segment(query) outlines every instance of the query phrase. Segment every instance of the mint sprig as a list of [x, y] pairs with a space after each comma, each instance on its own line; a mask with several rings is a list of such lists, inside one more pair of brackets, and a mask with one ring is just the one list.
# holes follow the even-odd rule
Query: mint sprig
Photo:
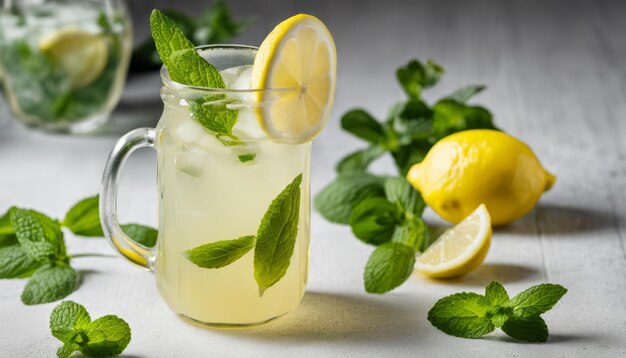
[[554, 284], [543, 284], [531, 287], [510, 299], [504, 287], [500, 283], [493, 281], [486, 289], [485, 295], [464, 292], [451, 295], [440, 299], [428, 313], [428, 319], [436, 328], [449, 335], [466, 338], [477, 338], [492, 332], [498, 327], [509, 336], [518, 340], [530, 342], [545, 342], [548, 338], [548, 327], [540, 316], [553, 307], [567, 291], [564, 287]]
[[[0, 279], [28, 279], [21, 296], [22, 302], [27, 305], [41, 304], [56, 301], [70, 295], [79, 285], [79, 273], [71, 267], [73, 258], [101, 255], [97, 254], [83, 253], [72, 255], [67, 254], [63, 228], [64, 226], [77, 235], [84, 236], [102, 236], [98, 209], [99, 203], [98, 195], [82, 199], [69, 210], [61, 222], [35, 210], [13, 207], [0, 217]], [[154, 246], [158, 233], [155, 229], [137, 224], [126, 224], [121, 227], [134, 240], [148, 247]]]
[[[160, 11], [155, 9], [152, 13], [150, 19], [150, 26], [153, 39], [160, 57], [167, 69], [170, 77], [173, 81], [190, 86], [209, 88], [225, 88], [225, 84], [217, 69], [198, 54], [193, 43], [187, 38], [177, 24]], [[199, 96], [201, 97], [189, 100], [189, 109], [193, 117], [197, 121], [220, 140], [237, 140], [232, 131], [237, 119], [237, 111], [226, 108], [223, 102], [225, 95], [221, 94]]]
[[128, 324], [122, 319], [113, 315], [107, 315], [92, 321], [85, 307], [72, 301], [65, 301], [55, 307], [50, 316], [50, 329], [53, 336], [62, 342], [63, 346], [58, 349], [57, 358], [69, 358], [74, 352], [79, 351], [88, 357], [105, 357], [119, 355], [128, 345], [131, 339], [131, 330]]
[[294, 249], [298, 231], [302, 173], [289, 184], [278, 195], [270, 204], [262, 219], [256, 234], [242, 237], [234, 240], [226, 240], [214, 242], [196, 247], [185, 252], [187, 259], [199, 267], [211, 269], [224, 267], [233, 263], [242, 257], [254, 248], [254, 276], [259, 288], [259, 295], [263, 296], [264, 292], [278, 282], [287, 272]]
[[[397, 262], [385, 261], [386, 257], [409, 251], [388, 244], [394, 243], [408, 247], [414, 254], [425, 250], [431, 243], [428, 229], [421, 217], [425, 204], [420, 195], [404, 178], [411, 166], [422, 161], [429, 150], [437, 141], [450, 134], [467, 129], [482, 128], [495, 129], [490, 112], [483, 107], [470, 105], [466, 102], [486, 88], [482, 85], [468, 85], [430, 104], [422, 98], [424, 91], [435, 86], [444, 72], [441, 66], [430, 60], [425, 63], [413, 59], [397, 70], [396, 77], [408, 98], [391, 106], [384, 121], [377, 119], [365, 110], [358, 107], [347, 112], [341, 118], [342, 129], [367, 143], [366, 147], [346, 155], [336, 166], [337, 177], [315, 196], [314, 203], [316, 210], [327, 220], [341, 224], [349, 224], [355, 236], [365, 243], [377, 246], [366, 265], [364, 277], [364, 285], [367, 292], [376, 293], [388, 292], [403, 283], [408, 277], [405, 273], [413, 270], [414, 260], [402, 259]], [[399, 175], [394, 177], [377, 176], [367, 172], [370, 165], [387, 154], [393, 159]], [[404, 265], [401, 271], [397, 265]]]

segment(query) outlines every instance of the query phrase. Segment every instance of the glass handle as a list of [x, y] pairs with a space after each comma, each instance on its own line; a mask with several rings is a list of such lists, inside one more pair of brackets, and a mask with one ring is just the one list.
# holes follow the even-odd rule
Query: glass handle
[[154, 250], [136, 242], [126, 235], [123, 231], [118, 221], [117, 210], [117, 194], [120, 170], [126, 160], [132, 152], [139, 148], [146, 147], [150, 147], [154, 148], [156, 137], [156, 130], [152, 128], [139, 128], [129, 132], [120, 138], [111, 152], [107, 160], [103, 175], [100, 197], [100, 210], [101, 223], [105, 237], [111, 246], [123, 256], [131, 262], [137, 265], [152, 271], [154, 262], [155, 254]]

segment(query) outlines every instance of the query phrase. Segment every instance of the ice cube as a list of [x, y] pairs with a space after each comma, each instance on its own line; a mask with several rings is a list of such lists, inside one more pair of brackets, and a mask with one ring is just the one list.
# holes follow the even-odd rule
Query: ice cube
[[189, 148], [185, 148], [187, 149], [176, 154], [175, 159], [175, 165], [177, 169], [191, 176], [196, 177], [200, 177], [203, 172], [208, 159], [207, 153], [199, 149]]
[[170, 121], [170, 131], [172, 135], [176, 140], [186, 144], [190, 144], [198, 141], [203, 137], [208, 135], [204, 129], [199, 123], [194, 120], [190, 118], [184, 118], [179, 121]]
[[251, 85], [251, 79], [252, 65], [245, 65], [243, 66], [234, 67], [221, 71], [220, 73], [227, 89], [234, 89], [239, 90], [250, 89]]

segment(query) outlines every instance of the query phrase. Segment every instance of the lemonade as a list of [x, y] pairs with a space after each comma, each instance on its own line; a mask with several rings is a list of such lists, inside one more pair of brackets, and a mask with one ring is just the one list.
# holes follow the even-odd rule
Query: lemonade
[[[158, 134], [160, 206], [161, 204], [160, 235], [156, 263], [158, 286], [161, 294], [175, 312], [196, 321], [215, 325], [226, 322], [230, 325], [260, 323], [285, 314], [297, 306], [304, 292], [307, 279], [309, 235], [309, 169], [310, 143], [296, 145], [280, 144], [269, 141], [257, 123], [252, 93], [228, 93], [230, 107], [238, 109], [237, 122], [232, 132], [244, 143], [228, 146], [223, 144], [193, 119], [185, 100], [165, 84], [162, 91], [165, 107], [157, 129]], [[296, 244], [290, 265], [284, 277], [261, 296], [255, 280], [252, 251], [228, 266], [215, 269], [197, 267], [185, 257], [185, 251], [201, 245], [222, 240], [228, 240], [255, 233], [268, 207], [276, 195], [301, 172], [303, 177]], [[205, 49], [201, 55], [220, 70], [228, 89], [250, 89], [250, 69], [256, 49], [234, 48]], [[223, 66], [242, 65], [229, 68]]]
[[17, 2], [13, 5], [0, 9], [0, 75], [9, 104], [16, 117], [29, 125], [36, 126], [52, 131], [84, 132], [92, 129], [103, 123], [121, 95], [130, 55], [131, 41], [130, 24], [123, 5], [115, 0], [98, 1], [90, 0], [51, 0], [43, 2]]

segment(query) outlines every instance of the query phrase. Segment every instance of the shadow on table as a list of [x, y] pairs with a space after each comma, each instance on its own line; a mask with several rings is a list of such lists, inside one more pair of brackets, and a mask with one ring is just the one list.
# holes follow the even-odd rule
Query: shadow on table
[[539, 271], [532, 268], [519, 265], [500, 263], [484, 263], [470, 273], [464, 276], [448, 279], [443, 279], [439, 280], [433, 279], [425, 279], [435, 283], [440, 283], [446, 285], [456, 285], [469, 286], [479, 288], [483, 288], [493, 281], [498, 281], [504, 284], [535, 279], [543, 274]]
[[219, 333], [253, 339], [279, 341], [348, 341], [378, 339], [388, 337], [400, 337], [409, 334], [423, 323], [419, 318], [424, 316], [415, 311], [417, 305], [413, 303], [410, 307], [395, 303], [381, 302], [379, 299], [359, 296], [332, 294], [316, 292], [307, 292], [300, 305], [294, 312], [271, 324], [250, 330], [224, 330]]
[[[557, 236], [562, 235], [577, 234], [596, 231], [615, 226], [617, 222], [617, 217], [614, 212], [585, 208], [564, 206], [548, 204], [541, 204], [536, 207], [533, 212], [521, 219], [509, 225], [495, 229], [495, 233], [503, 233], [515, 235], [528, 235], [535, 236], [539, 233], [542, 235], [550, 235]], [[579, 235], [574, 236], [585, 237]]]

